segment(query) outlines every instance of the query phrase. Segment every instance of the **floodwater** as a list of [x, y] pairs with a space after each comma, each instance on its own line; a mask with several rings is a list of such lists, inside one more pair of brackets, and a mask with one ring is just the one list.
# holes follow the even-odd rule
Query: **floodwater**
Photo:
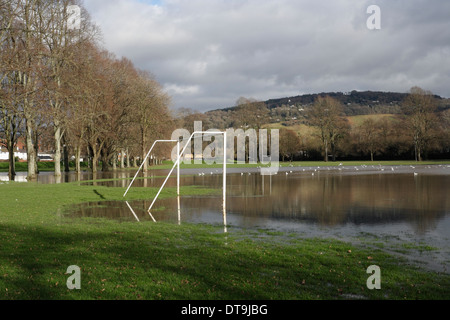
[[[281, 168], [277, 174], [262, 176], [257, 168], [245, 169], [229, 169], [227, 176], [226, 216], [228, 233], [234, 228], [267, 229], [295, 232], [303, 236], [333, 237], [344, 240], [360, 241], [365, 245], [375, 244], [381, 240], [390, 240], [390, 249], [399, 254], [408, 245], [417, 249], [412, 259], [425, 263], [437, 271], [450, 272], [447, 266], [450, 260], [450, 165], [422, 165], [416, 166], [298, 167]], [[185, 196], [169, 199], [157, 199], [149, 214], [147, 210], [154, 199], [143, 201], [123, 201], [88, 203], [76, 206], [67, 214], [73, 217], [90, 216], [139, 222], [146, 221], [167, 221], [181, 224], [185, 222], [204, 223], [219, 225], [223, 224], [222, 195], [219, 191], [217, 196]], [[197, 185], [222, 190], [222, 169], [200, 169], [182, 170], [180, 186]], [[62, 181], [81, 181], [80, 183], [104, 185], [126, 189], [135, 172], [124, 171], [101, 174], [97, 179], [116, 178], [112, 181], [82, 182], [93, 178], [87, 173], [80, 178], [73, 175], [63, 176]], [[146, 178], [140, 177], [131, 186], [129, 193], [135, 188], [160, 187], [168, 170], [154, 170]], [[167, 182], [167, 186], [176, 186], [176, 177], [174, 172]], [[41, 183], [51, 183], [52, 174], [41, 176]]]

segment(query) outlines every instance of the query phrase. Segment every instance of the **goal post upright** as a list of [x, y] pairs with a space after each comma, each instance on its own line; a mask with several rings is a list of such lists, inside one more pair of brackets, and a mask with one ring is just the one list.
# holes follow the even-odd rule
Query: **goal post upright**
[[223, 216], [224, 232], [227, 232], [226, 210], [226, 175], [227, 159], [226, 155], [227, 145], [227, 134], [225, 130], [223, 133], [224, 137], [223, 146], [223, 192]]

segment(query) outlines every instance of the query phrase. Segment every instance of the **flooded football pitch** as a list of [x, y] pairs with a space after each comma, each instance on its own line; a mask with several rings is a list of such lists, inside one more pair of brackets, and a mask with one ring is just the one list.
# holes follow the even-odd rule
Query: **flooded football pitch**
[[[450, 165], [392, 166], [361, 166], [313, 167], [283, 167], [274, 175], [261, 175], [258, 168], [230, 169], [227, 175], [227, 186], [226, 209], [228, 232], [232, 232], [233, 228], [253, 230], [266, 229], [283, 232], [293, 232], [310, 237], [334, 237], [342, 240], [357, 241], [369, 246], [385, 245], [383, 241], [389, 240], [391, 250], [409, 255], [414, 251], [414, 259], [421, 261], [439, 271], [449, 272], [447, 266], [450, 260]], [[223, 224], [222, 193], [217, 191], [217, 196], [183, 196], [167, 199], [157, 199], [150, 213], [147, 211], [154, 198], [138, 201], [103, 201], [80, 204], [69, 209], [67, 215], [71, 217], [99, 217], [139, 223], [143, 221], [163, 221], [177, 223], [204, 223], [218, 225]], [[77, 177], [74, 173], [64, 175], [60, 182], [78, 181], [82, 184], [91, 184], [126, 189], [136, 171], [131, 169], [98, 174], [94, 181], [91, 173], [86, 172]], [[202, 186], [222, 190], [222, 169], [204, 167], [200, 169], [182, 169], [180, 182], [181, 186]], [[129, 193], [136, 188], [160, 188], [169, 170], [150, 170], [145, 177], [141, 174], [131, 187]], [[40, 174], [40, 183], [55, 183], [53, 174]], [[173, 173], [166, 186], [176, 187], [176, 177]]]

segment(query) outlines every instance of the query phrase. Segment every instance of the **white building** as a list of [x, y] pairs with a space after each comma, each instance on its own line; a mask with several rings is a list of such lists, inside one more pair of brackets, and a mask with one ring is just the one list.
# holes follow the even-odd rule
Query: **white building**
[[[18, 157], [18, 159], [23, 161], [27, 161], [27, 153], [20, 150], [18, 150], [14, 152], [14, 156], [17, 157]], [[9, 157], [9, 154], [6, 148], [1, 148], [0, 151], [0, 161], [8, 161]]]

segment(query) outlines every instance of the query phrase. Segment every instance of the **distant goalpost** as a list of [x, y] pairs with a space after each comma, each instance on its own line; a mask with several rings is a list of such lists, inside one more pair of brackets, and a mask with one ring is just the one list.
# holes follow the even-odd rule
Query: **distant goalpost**
[[177, 142], [177, 158], [159, 190], [147, 211], [154, 221], [155, 221], [150, 211], [158, 197], [172, 173], [175, 167], [177, 167], [177, 194], [179, 197], [180, 193], [179, 187], [180, 185], [180, 160], [186, 149], [192, 139], [194, 135], [199, 134], [224, 134], [223, 145], [223, 197], [222, 201], [223, 213], [223, 217], [224, 231], [227, 232], [226, 207], [226, 169], [227, 165], [226, 150], [227, 135], [226, 131], [194, 131], [186, 142], [186, 144], [180, 153], [180, 144], [179, 140], [156, 140], [153, 144], [143, 161], [140, 167], [136, 173], [133, 179], [126, 190], [123, 196], [124, 198], [127, 193], [136, 178], [144, 163], [147, 159], [156, 143], [159, 142]]

